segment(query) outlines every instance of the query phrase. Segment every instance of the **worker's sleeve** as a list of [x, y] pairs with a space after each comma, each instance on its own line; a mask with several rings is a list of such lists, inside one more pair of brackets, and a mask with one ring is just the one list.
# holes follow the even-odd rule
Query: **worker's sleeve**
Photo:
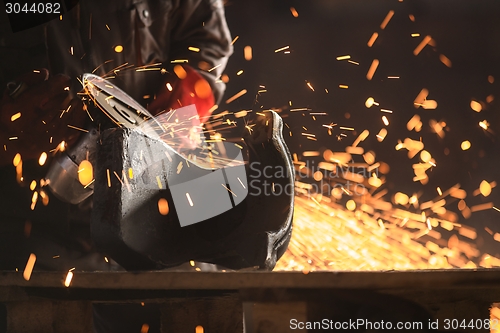
[[215, 103], [219, 102], [225, 89], [225, 85], [218, 79], [222, 73], [226, 65], [228, 58], [232, 54], [231, 36], [226, 21], [222, 0], [173, 0], [171, 44], [169, 57], [170, 61], [186, 59], [189, 66], [195, 69], [207, 80], [211, 87], [215, 98]]

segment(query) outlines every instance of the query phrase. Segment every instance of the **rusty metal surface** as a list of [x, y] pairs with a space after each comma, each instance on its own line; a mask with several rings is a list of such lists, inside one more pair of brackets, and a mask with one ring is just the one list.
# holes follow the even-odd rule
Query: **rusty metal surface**
[[[411, 290], [458, 289], [485, 289], [500, 290], [500, 270], [496, 269], [466, 270], [387, 271], [367, 272], [312, 272], [308, 274], [297, 272], [170, 272], [159, 271], [139, 272], [75, 272], [70, 288], [97, 289], [168, 290], [235, 290], [256, 288], [333, 289], [359, 289], [388, 290], [407, 289]], [[1, 271], [0, 276], [0, 287], [22, 287], [65, 288], [63, 284], [66, 272], [33, 272], [30, 281], [23, 280], [22, 272], [11, 272]]]
[[[0, 302], [7, 304], [9, 332], [37, 331], [38, 327], [63, 327], [78, 322], [82, 332], [89, 332], [90, 314], [82, 315], [81, 309], [90, 307], [91, 302], [106, 303], [118, 303], [137, 302], [158, 303], [162, 309], [162, 332], [194, 331], [194, 324], [201, 323], [205, 329], [223, 332], [242, 331], [242, 309], [240, 304], [247, 304], [245, 319], [247, 332], [288, 332], [290, 317], [313, 321], [317, 318], [340, 318], [338, 309], [342, 309], [347, 317], [357, 318], [357, 312], [345, 305], [349, 303], [354, 310], [368, 302], [368, 309], [376, 309], [378, 304], [384, 304], [384, 308], [397, 320], [412, 320], [416, 318], [423, 322], [448, 318], [475, 319], [488, 317], [490, 304], [500, 300], [500, 269], [466, 270], [347, 272], [312, 272], [308, 274], [297, 272], [264, 272], [260, 271], [244, 272], [173, 272], [161, 271], [139, 272], [75, 272], [71, 285], [67, 289], [63, 284], [66, 272], [33, 272], [30, 281], [23, 280], [22, 272], [0, 272]], [[43, 317], [44, 321], [28, 320], [25, 309], [33, 309], [33, 301], [48, 302], [49, 306], [42, 309], [37, 307], [35, 319]], [[71, 309], [65, 307], [58, 305], [73, 304]], [[221, 330], [222, 322], [228, 330]], [[46, 332], [58, 332], [55, 328]], [[263, 324], [268, 330], [261, 330]]]

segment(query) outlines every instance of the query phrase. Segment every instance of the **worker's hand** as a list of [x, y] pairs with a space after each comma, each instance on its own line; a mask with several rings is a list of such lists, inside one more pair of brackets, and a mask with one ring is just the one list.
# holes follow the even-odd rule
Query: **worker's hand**
[[[182, 66], [178, 65], [173, 69], [175, 73], [169, 73], [155, 100], [149, 105], [148, 109], [160, 122], [167, 121], [173, 121], [176, 117], [179, 125], [174, 131], [176, 137], [167, 139], [167, 143], [179, 152], [184, 149], [195, 149], [200, 145], [201, 124], [207, 121], [215, 103], [214, 95], [209, 84], [197, 71], [186, 65]], [[195, 105], [197, 111], [193, 113], [192, 108], [184, 109], [182, 114], [178, 114], [171, 118], [167, 113], [171, 110], [176, 110], [191, 105]]]
[[[42, 152], [48, 153], [64, 141], [69, 144], [75, 141], [81, 132], [67, 126], [69, 125], [80, 127], [85, 119], [85, 114], [82, 110], [82, 102], [78, 99], [70, 100], [68, 91], [70, 83], [70, 77], [63, 75], [56, 75], [49, 78], [49, 72], [45, 69], [23, 75], [15, 80], [3, 95], [0, 104], [0, 142], [1, 146], [0, 157], [0, 165], [10, 163], [15, 154], [20, 153], [24, 160], [38, 158]], [[15, 92], [16, 86], [20, 88]]]
[[149, 105], [148, 110], [154, 115], [160, 112], [178, 108], [194, 104], [196, 106], [198, 114], [202, 123], [208, 119], [215, 103], [214, 95], [208, 82], [195, 70], [189, 66], [185, 66], [177, 65], [174, 69], [175, 73], [169, 73], [166, 78], [165, 83], [160, 89], [155, 100]]

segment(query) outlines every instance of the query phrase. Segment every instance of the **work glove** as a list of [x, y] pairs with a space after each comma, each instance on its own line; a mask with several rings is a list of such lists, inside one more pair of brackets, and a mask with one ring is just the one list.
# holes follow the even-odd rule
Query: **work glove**
[[165, 83], [159, 91], [155, 100], [149, 105], [148, 110], [154, 115], [162, 111], [167, 111], [194, 104], [196, 106], [198, 114], [202, 123], [206, 121], [210, 115], [210, 112], [215, 103], [213, 92], [208, 82], [194, 69], [187, 65], [182, 66], [178, 65], [176, 73], [169, 73]]
[[[169, 73], [165, 83], [161, 88], [154, 101], [149, 105], [148, 109], [156, 118], [160, 123], [167, 122], [172, 122], [176, 117], [179, 124], [175, 130], [175, 137], [173, 140], [167, 136], [166, 142], [179, 152], [181, 149], [196, 149], [200, 144], [201, 124], [206, 122], [214, 108], [215, 100], [212, 90], [208, 82], [194, 69], [187, 65], [181, 66], [179, 65], [174, 69], [175, 73]], [[169, 110], [180, 110], [172, 118], [169, 114]], [[193, 104], [196, 107], [197, 117], [192, 108]]]

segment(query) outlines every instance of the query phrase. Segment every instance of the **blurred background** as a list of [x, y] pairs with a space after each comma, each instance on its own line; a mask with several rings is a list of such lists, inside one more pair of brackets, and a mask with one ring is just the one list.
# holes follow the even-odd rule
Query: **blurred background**
[[[226, 15], [234, 39], [234, 51], [222, 79], [228, 83], [224, 100], [246, 88], [247, 93], [228, 104], [219, 105], [219, 111], [257, 111], [273, 108], [279, 110], [287, 125], [284, 136], [291, 152], [297, 154], [298, 160], [320, 163], [325, 150], [344, 152], [365, 129], [371, 134], [358, 145], [374, 153], [377, 161], [387, 164], [382, 173], [384, 184], [374, 191], [389, 190], [383, 197], [395, 207], [428, 217], [435, 217], [439, 235], [430, 240], [428, 235], [411, 239], [425, 245], [431, 256], [437, 252], [429, 249], [428, 241], [449, 249], [462, 241], [470, 243], [481, 251], [476, 256], [466, 253], [463, 263], [484, 261], [484, 254], [499, 256], [500, 224], [500, 212], [495, 209], [500, 203], [496, 186], [498, 175], [500, 121], [497, 98], [500, 76], [500, 26], [496, 23], [500, 13], [500, 1], [478, 1], [379, 0], [247, 1], [227, 0]], [[421, 162], [420, 152], [409, 158], [407, 149], [394, 149], [407, 138], [423, 142], [435, 165], [426, 171], [427, 179], [415, 181], [413, 165]], [[444, 197], [446, 201], [446, 215], [421, 208], [424, 202], [436, 202]], [[398, 205], [393, 196], [399, 192], [418, 197], [418, 204]], [[439, 195], [457, 184], [467, 193], [466, 199]], [[455, 228], [441, 228], [440, 218], [452, 216]], [[427, 90], [425, 110], [416, 97]], [[345, 195], [334, 200], [341, 205], [354, 198]], [[328, 223], [325, 214], [309, 218], [316, 219], [315, 223]], [[378, 64], [370, 79], [366, 77], [376, 58]], [[320, 152], [318, 157], [306, 157], [302, 154], [309, 151]], [[364, 162], [362, 156], [353, 155], [353, 162]], [[416, 129], [408, 130], [408, 124], [411, 118]], [[476, 233], [460, 232], [462, 226]], [[367, 108], [370, 96], [375, 103]], [[302, 133], [316, 135], [313, 139]]]

